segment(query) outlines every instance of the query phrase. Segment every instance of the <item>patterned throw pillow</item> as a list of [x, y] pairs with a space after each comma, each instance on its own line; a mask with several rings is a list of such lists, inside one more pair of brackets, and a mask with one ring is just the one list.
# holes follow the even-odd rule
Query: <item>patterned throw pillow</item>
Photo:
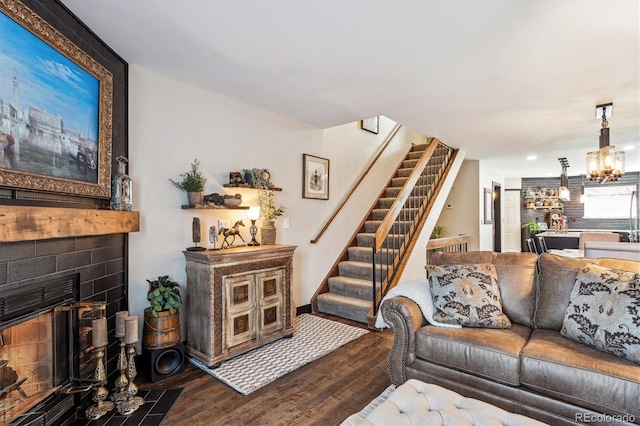
[[640, 364], [640, 283], [638, 275], [632, 272], [607, 268], [594, 264], [589, 263], [578, 273], [570, 298], [570, 302], [564, 318], [561, 334], [568, 338]]
[[485, 264], [427, 266], [429, 284], [432, 295], [434, 306], [437, 310], [433, 317], [436, 321], [449, 324], [456, 324], [471, 327], [496, 328], [511, 328], [511, 321], [502, 311], [502, 307], [496, 269], [493, 264], [487, 263]]

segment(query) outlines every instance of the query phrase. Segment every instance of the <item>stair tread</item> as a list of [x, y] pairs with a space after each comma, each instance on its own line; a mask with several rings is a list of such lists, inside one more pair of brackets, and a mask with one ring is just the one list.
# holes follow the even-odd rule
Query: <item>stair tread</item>
[[346, 282], [347, 283], [360, 286], [366, 286], [371, 287], [371, 280], [366, 280], [352, 277], [342, 276], [333, 276], [329, 278], [329, 280]]
[[318, 294], [318, 299], [330, 300], [335, 302], [336, 301], [342, 302], [342, 303], [357, 307], [369, 309], [372, 305], [372, 301], [366, 301], [361, 299], [330, 293], [324, 293], [319, 295]]

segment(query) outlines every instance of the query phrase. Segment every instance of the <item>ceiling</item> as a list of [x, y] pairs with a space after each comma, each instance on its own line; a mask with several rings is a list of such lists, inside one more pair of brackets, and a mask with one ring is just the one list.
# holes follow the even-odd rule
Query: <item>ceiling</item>
[[[127, 62], [175, 79], [229, 96], [321, 128], [331, 127], [382, 114], [423, 134], [437, 137], [448, 145], [466, 150], [468, 159], [481, 159], [510, 177], [560, 176], [559, 156], [569, 158], [569, 176], [584, 173], [585, 151], [597, 149], [600, 124], [595, 112], [596, 104], [614, 102], [611, 124], [611, 145], [627, 150], [627, 170], [640, 170], [640, 2], [623, 0], [546, 1], [390, 0], [261, 0], [61, 0], [64, 4]], [[535, 162], [525, 160], [531, 154], [539, 156]]]

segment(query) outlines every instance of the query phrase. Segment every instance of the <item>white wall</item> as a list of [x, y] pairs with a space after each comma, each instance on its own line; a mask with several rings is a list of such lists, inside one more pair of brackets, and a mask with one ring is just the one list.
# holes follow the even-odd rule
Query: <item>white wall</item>
[[[480, 250], [492, 251], [493, 247], [493, 224], [484, 224], [484, 188], [492, 189], [493, 181], [501, 184], [501, 195], [504, 200], [504, 178], [500, 170], [488, 167], [478, 160], [465, 160], [462, 165], [445, 203], [452, 207], [443, 209], [438, 220], [437, 224], [445, 227], [448, 236], [454, 236], [460, 234], [468, 234], [471, 238], [467, 249], [471, 251]], [[501, 203], [501, 219], [504, 227], [504, 202]], [[501, 239], [504, 248], [504, 234]]]
[[476, 160], [465, 160], [462, 164], [446, 200], [444, 204], [452, 207], [443, 209], [437, 222], [438, 225], [444, 226], [448, 236], [453, 236], [461, 234], [468, 234], [470, 238], [468, 246], [468, 250], [472, 251], [479, 250], [480, 244], [480, 224], [482, 219], [481, 214], [482, 209], [481, 204], [482, 197], [478, 197], [479, 187], [479, 162]]
[[[206, 91], [162, 76], [131, 64], [129, 68], [129, 173], [134, 183], [134, 209], [141, 213], [141, 231], [129, 235], [129, 305], [133, 314], [141, 316], [146, 305], [147, 280], [162, 275], [169, 275], [184, 286], [186, 285], [185, 261], [182, 251], [191, 244], [191, 221], [196, 215], [201, 221], [204, 247], [211, 247], [206, 238], [209, 226], [217, 226], [217, 220], [246, 219], [246, 210], [182, 210], [180, 206], [186, 203], [186, 194], [172, 186], [169, 180], [188, 170], [192, 161], [198, 157], [201, 171], [208, 177], [204, 193], [242, 193], [244, 205], [256, 204], [257, 196], [256, 190], [222, 188], [228, 180], [228, 172], [256, 167], [269, 169], [275, 186], [283, 188], [283, 192], [276, 192], [276, 204], [281, 203], [286, 207], [285, 216], [290, 220], [290, 229], [282, 229], [283, 217], [277, 220], [278, 243], [296, 245], [297, 249], [294, 258], [294, 301], [298, 306], [307, 304], [346, 242], [412, 143], [424, 143], [424, 137], [403, 128], [345, 207], [344, 212], [329, 228], [317, 245], [309, 244], [347, 191], [363, 170], [395, 123], [384, 117], [380, 117], [380, 131], [378, 135], [360, 129], [357, 122], [322, 130], [213, 92]], [[302, 153], [312, 154], [330, 160], [329, 201], [302, 199]], [[249, 234], [247, 225], [241, 232], [248, 242]]]

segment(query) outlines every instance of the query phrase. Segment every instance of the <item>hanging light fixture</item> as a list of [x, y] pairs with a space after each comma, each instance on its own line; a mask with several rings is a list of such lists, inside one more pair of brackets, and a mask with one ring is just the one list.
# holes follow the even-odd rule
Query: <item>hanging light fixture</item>
[[625, 173], [625, 153], [621, 151], [616, 152], [615, 146], [609, 146], [609, 131], [607, 117], [611, 117], [613, 104], [611, 103], [596, 106], [596, 118], [602, 118], [599, 142], [599, 151], [588, 152], [586, 158], [587, 175], [590, 181], [597, 181], [604, 184], [607, 180], [616, 181]]
[[563, 201], [570, 201], [570, 191], [568, 188], [568, 179], [566, 174], [566, 170], [569, 166], [567, 158], [563, 157], [558, 158], [562, 168], [560, 179], [560, 186], [558, 192], [559, 199]]

